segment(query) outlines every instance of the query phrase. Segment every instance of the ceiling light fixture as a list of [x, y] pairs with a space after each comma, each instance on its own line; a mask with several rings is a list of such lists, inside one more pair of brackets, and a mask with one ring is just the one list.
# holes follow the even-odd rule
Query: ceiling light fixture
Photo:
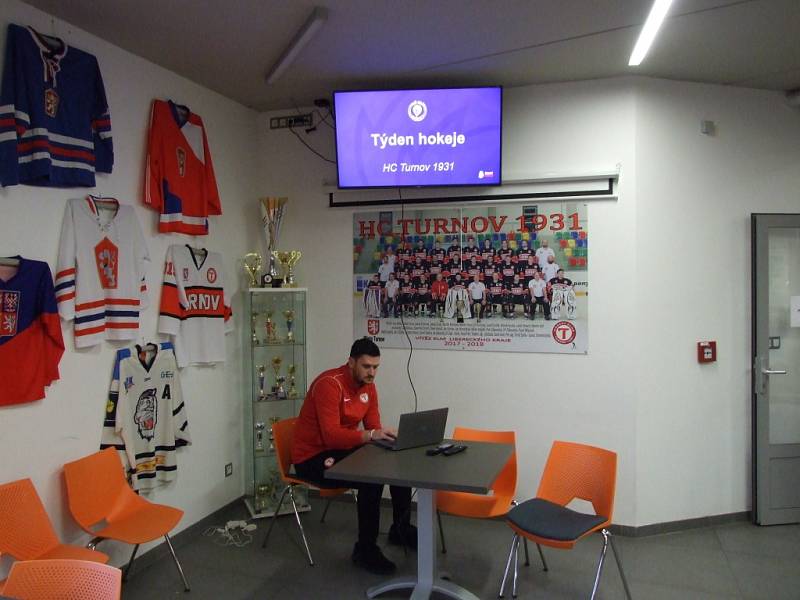
[[629, 60], [628, 66], [638, 66], [643, 61], [653, 42], [663, 22], [672, 0], [655, 0], [647, 19], [643, 27]]
[[282, 74], [293, 62], [302, 50], [308, 43], [327, 20], [328, 10], [323, 7], [315, 7], [309, 17], [294, 37], [278, 60], [274, 64], [267, 73], [266, 78], [267, 83], [271, 84], [278, 80]]

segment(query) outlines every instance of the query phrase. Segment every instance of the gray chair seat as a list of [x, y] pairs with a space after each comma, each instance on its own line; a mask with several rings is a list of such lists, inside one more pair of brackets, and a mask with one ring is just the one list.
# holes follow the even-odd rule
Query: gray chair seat
[[581, 513], [543, 499], [535, 498], [524, 502], [511, 509], [506, 518], [519, 529], [539, 537], [561, 541], [573, 541], [600, 524], [606, 521], [606, 517]]

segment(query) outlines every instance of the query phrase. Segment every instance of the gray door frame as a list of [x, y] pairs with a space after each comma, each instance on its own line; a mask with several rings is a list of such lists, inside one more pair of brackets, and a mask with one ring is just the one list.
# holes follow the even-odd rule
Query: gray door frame
[[769, 362], [769, 228], [800, 228], [800, 214], [751, 214], [752, 254], [752, 419], [752, 498], [753, 522], [762, 525], [800, 522], [800, 507], [780, 508], [771, 508], [770, 498], [771, 486], [780, 482], [770, 482], [770, 461], [783, 458], [800, 458], [800, 444], [770, 444], [769, 403], [769, 383], [771, 377], [779, 377], [783, 374], [776, 368], [771, 369]]

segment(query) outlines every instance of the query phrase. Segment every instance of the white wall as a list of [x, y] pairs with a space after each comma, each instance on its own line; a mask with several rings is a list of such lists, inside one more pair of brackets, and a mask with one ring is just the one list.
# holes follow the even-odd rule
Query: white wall
[[[95, 192], [113, 196], [134, 207], [145, 234], [152, 262], [148, 275], [152, 303], [143, 316], [143, 332], [148, 340], [155, 339], [164, 255], [169, 243], [191, 243], [224, 253], [227, 283], [234, 289], [240, 284], [238, 260], [258, 235], [253, 219], [257, 213], [257, 140], [252, 136], [257, 113], [168, 71], [50, 17], [15, 0], [0, 0], [0, 43], [4, 49], [7, 22], [30, 25], [45, 33], [60, 36], [71, 44], [98, 56], [111, 111], [116, 160], [113, 174], [99, 177]], [[70, 324], [64, 324], [66, 351], [60, 367], [61, 379], [48, 389], [46, 400], [0, 410], [0, 482], [31, 476], [61, 537], [67, 541], [84, 542], [89, 538], [74, 526], [66, 507], [61, 472], [62, 464], [97, 450], [116, 344], [106, 343], [92, 350], [75, 351]], [[181, 375], [194, 445], [179, 451], [178, 481], [152, 495], [156, 501], [177, 506], [187, 512], [179, 526], [180, 530], [242, 495], [241, 336], [239, 328], [226, 337], [227, 363], [211, 368], [188, 367]], [[210, 235], [204, 239], [156, 232], [157, 215], [141, 205], [144, 150], [151, 101], [155, 98], [171, 98], [188, 106], [204, 118], [223, 204], [223, 217], [212, 218]], [[18, 254], [48, 262], [54, 271], [65, 200], [83, 195], [91, 190], [17, 187], [0, 188], [0, 255]], [[127, 559], [129, 549], [117, 543], [104, 543], [100, 549], [111, 553], [117, 565]], [[224, 479], [224, 463], [234, 462], [234, 476]], [[237, 294], [233, 311], [240, 314], [241, 300]]]
[[[749, 440], [749, 212], [799, 211], [800, 113], [785, 106], [780, 94], [727, 87], [632, 78], [505, 89], [504, 176], [516, 178], [549, 172], [591, 171], [621, 164], [618, 201], [590, 201], [589, 228], [591, 239], [590, 349], [588, 356], [432, 351], [415, 350], [410, 367], [422, 408], [449, 404], [451, 425], [515, 429], [519, 434], [520, 497], [534, 494], [552, 440], [567, 439], [608, 447], [620, 453], [615, 522], [637, 525], [749, 510], [750, 445]], [[311, 154], [287, 131], [268, 131], [266, 114], [262, 118], [263, 189], [271, 195], [289, 195], [292, 203], [281, 245], [304, 250], [298, 273], [301, 283], [310, 287], [309, 375], [344, 361], [352, 336], [352, 209], [329, 209], [320, 183], [335, 180], [334, 167]], [[387, 350], [378, 382], [386, 422], [412, 407], [413, 397], [405, 375], [407, 351]], [[695, 342], [714, 338], [719, 344], [719, 362], [706, 367], [696, 364]], [[329, 158], [334, 156], [331, 130], [323, 126], [305, 139]], [[717, 120], [718, 134], [712, 138], [700, 134], [700, 119]], [[544, 382], [532, 386], [530, 373], [545, 374]]]

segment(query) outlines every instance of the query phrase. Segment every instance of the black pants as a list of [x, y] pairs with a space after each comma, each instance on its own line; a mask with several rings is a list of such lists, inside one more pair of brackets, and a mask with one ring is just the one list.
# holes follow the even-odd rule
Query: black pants
[[[357, 489], [358, 537], [358, 541], [363, 544], [375, 544], [380, 526], [380, 504], [384, 485], [380, 484], [375, 484], [328, 479], [324, 477], [325, 470], [357, 449], [357, 448], [346, 450], [331, 450], [323, 452], [301, 463], [295, 464], [295, 471], [302, 477], [328, 487], [332, 485]], [[393, 523], [397, 525], [408, 524], [410, 519], [411, 489], [407, 487], [390, 486], [393, 510]], [[325, 462], [329, 459], [334, 460], [326, 466]]]
[[537, 305], [541, 305], [543, 309], [545, 317], [548, 318], [550, 317], [550, 304], [545, 297], [534, 297], [534, 301], [531, 307], [531, 318], [535, 315]]

